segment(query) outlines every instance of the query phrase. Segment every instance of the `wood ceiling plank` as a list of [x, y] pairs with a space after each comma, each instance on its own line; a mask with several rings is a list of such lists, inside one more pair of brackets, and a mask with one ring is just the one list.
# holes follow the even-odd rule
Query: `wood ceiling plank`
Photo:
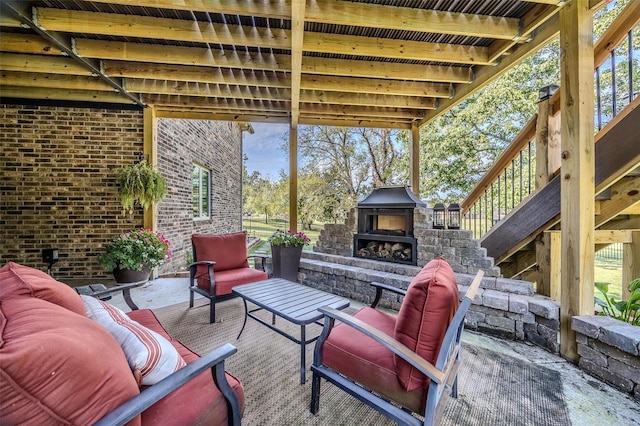
[[401, 118], [413, 118], [422, 116], [424, 111], [415, 109], [397, 108], [371, 107], [366, 107], [342, 105], [327, 105], [307, 103], [301, 103], [300, 110], [306, 114], [327, 115], [342, 115], [374, 117]]
[[422, 109], [436, 109], [436, 100], [433, 98], [385, 95], [367, 94], [358, 94], [342, 92], [324, 91], [309, 91], [303, 90], [301, 93], [301, 102], [324, 104], [352, 105], [359, 106], [377, 106]]
[[125, 79], [125, 86], [132, 92], [152, 94], [166, 94], [211, 97], [244, 99], [267, 100], [290, 100], [290, 90], [274, 88], [245, 86], [234, 86], [203, 83], [197, 83], [168, 80]]
[[0, 72], [0, 85], [11, 86], [18, 86], [32, 88], [44, 88], [78, 90], [89, 90], [115, 92], [114, 88], [110, 85], [97, 77], [54, 74], [6, 71]]
[[127, 77], [143, 79], [151, 76], [155, 79], [221, 84], [289, 88], [291, 84], [289, 75], [284, 73], [265, 72], [261, 70], [244, 70], [213, 67], [191, 66], [164, 64], [157, 64], [140, 62], [114, 61], [108, 60], [103, 62], [103, 66], [106, 73], [111, 76]]
[[1, 86], [0, 92], [4, 98], [18, 98], [33, 99], [54, 100], [69, 101], [92, 102], [121, 103], [119, 104], [135, 104], [129, 98], [113, 91], [109, 92], [105, 91], [88, 90], [77, 90], [46, 88], [32, 88], [26, 89], [22, 86]]
[[217, 49], [171, 46], [152, 44], [106, 41], [86, 39], [75, 39], [75, 50], [82, 57], [116, 60], [121, 60], [184, 65], [207, 66], [213, 66], [225, 68], [238, 68], [271, 71], [290, 71], [290, 57], [286, 55], [264, 55], [256, 53], [222, 51]]
[[208, 97], [177, 95], [166, 95], [144, 94], [142, 97], [146, 103], [152, 104], [181, 107], [182, 108], [198, 108], [203, 109], [207, 108], [216, 109], [224, 109], [240, 111], [250, 111], [263, 110], [267, 112], [282, 111], [288, 111], [290, 107], [290, 101], [271, 101], [243, 99], [232, 99]]
[[6, 52], [32, 54], [51, 55], [62, 55], [62, 50], [38, 35], [30, 34], [2, 33], [0, 40], [0, 51]]
[[115, 36], [149, 38], [156, 39], [244, 46], [280, 49], [291, 49], [290, 31], [280, 29], [256, 27], [248, 28], [237, 25], [228, 25], [197, 21], [109, 13], [63, 10], [48, 8], [37, 8], [38, 25], [48, 31], [58, 31], [70, 33], [83, 33]]
[[467, 83], [473, 81], [471, 67], [453, 66], [442, 66], [415, 64], [407, 64], [387, 62], [354, 60], [336, 59], [304, 56], [302, 66], [302, 72], [308, 74], [335, 75], [372, 78], [440, 82]]
[[91, 76], [92, 72], [72, 59], [67, 57], [59, 57], [21, 54], [7, 53], [0, 53], [0, 69], [7, 71], [33, 72], [57, 74], [80, 75]]
[[258, 122], [269, 123], [288, 123], [290, 120], [289, 115], [269, 114], [229, 114], [214, 112], [185, 112], [160, 109], [157, 114], [159, 118], [193, 119], [209, 120], [230, 121]]
[[309, 3], [306, 14], [306, 20], [310, 22], [335, 24], [341, 25], [424, 32], [504, 39], [513, 39], [519, 36], [519, 24], [518, 19], [512, 18], [486, 16], [393, 6], [323, 0], [316, 0]]
[[302, 78], [302, 87], [306, 90], [322, 90], [361, 93], [368, 93], [407, 96], [425, 96], [443, 98], [450, 98], [453, 92], [450, 84], [440, 83], [420, 82], [374, 79], [343, 77], [312, 75], [304, 75]]
[[488, 65], [492, 64], [488, 59], [488, 49], [484, 47], [444, 44], [402, 40], [388, 39], [369, 37], [307, 32], [304, 39], [304, 51], [323, 53], [378, 57], [413, 60], [417, 60], [441, 62], [448, 62], [456, 64], [465, 64]]
[[316, 117], [309, 117], [301, 115], [299, 124], [310, 125], [337, 126], [335, 127], [355, 127], [378, 128], [388, 128], [411, 129], [411, 123], [390, 122], [386, 122], [366, 120], [334, 120], [320, 119]]

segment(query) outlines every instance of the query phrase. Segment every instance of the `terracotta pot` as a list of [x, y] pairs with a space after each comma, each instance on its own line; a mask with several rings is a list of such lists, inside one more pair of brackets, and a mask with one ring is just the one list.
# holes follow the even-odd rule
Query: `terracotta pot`
[[272, 260], [273, 262], [274, 277], [282, 278], [291, 281], [296, 282], [299, 265], [303, 247], [272, 246], [271, 247]]
[[117, 283], [130, 283], [134, 282], [147, 281], [149, 278], [150, 272], [150, 268], [145, 268], [141, 271], [139, 271], [128, 269], [117, 269], [117, 268], [113, 270], [113, 274], [114, 278]]

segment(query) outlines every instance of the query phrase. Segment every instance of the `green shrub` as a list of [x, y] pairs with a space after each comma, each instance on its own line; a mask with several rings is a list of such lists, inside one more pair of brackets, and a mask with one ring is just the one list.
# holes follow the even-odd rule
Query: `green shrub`
[[595, 303], [602, 308], [601, 315], [609, 316], [629, 323], [633, 325], [640, 326], [640, 278], [636, 278], [629, 284], [630, 296], [628, 300], [623, 300], [617, 301], [615, 297], [608, 294], [608, 283], [596, 282], [595, 287], [604, 295], [604, 300], [595, 296]]

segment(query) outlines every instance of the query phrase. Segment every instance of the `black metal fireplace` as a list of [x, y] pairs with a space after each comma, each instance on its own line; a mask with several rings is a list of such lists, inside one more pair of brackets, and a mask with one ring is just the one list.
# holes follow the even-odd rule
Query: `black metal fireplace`
[[354, 236], [353, 247], [353, 257], [369, 258], [384, 261], [406, 264], [417, 265], [417, 241], [414, 237], [414, 208], [427, 206], [405, 186], [388, 186], [374, 189], [372, 193], [358, 204], [358, 221], [357, 232]]

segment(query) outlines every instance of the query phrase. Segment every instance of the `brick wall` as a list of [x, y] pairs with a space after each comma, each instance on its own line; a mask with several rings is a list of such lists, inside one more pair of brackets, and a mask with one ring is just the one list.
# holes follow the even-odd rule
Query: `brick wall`
[[[227, 233], [242, 230], [242, 171], [241, 132], [238, 125], [230, 122], [166, 119], [159, 119], [158, 124], [158, 164], [168, 181], [168, 195], [158, 206], [159, 228], [172, 243], [173, 263], [160, 267], [160, 273], [165, 274], [179, 271], [186, 266], [186, 255], [191, 252], [191, 234], [196, 233]], [[211, 170], [211, 220], [193, 220], [191, 175], [194, 162]]]
[[[95, 257], [101, 252], [103, 243], [114, 235], [143, 225], [143, 211], [138, 206], [132, 215], [124, 214], [116, 192], [115, 179], [117, 169], [123, 165], [133, 164], [143, 150], [143, 114], [141, 110], [0, 104], [0, 113], [0, 265], [13, 261], [43, 270], [47, 268], [41, 259], [41, 248], [59, 248], [60, 260], [53, 268], [53, 275], [60, 280], [110, 277], [98, 263]], [[169, 195], [159, 205], [159, 230], [169, 238], [176, 253], [175, 261], [164, 267], [160, 272], [177, 270], [184, 266], [184, 250], [192, 232], [227, 232], [241, 229], [241, 155], [240, 132], [237, 125], [231, 123], [182, 120], [159, 120], [158, 130], [159, 170], [169, 178]], [[192, 222], [191, 167], [196, 158], [201, 165], [212, 168], [212, 220]]]

